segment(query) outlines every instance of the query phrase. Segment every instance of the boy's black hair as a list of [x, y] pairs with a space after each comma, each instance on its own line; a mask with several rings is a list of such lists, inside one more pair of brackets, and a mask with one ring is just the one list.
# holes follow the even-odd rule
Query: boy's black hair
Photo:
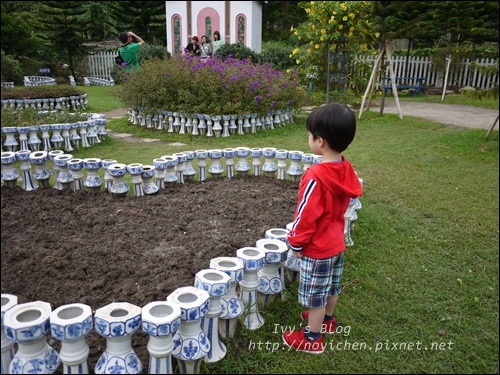
[[307, 130], [311, 133], [314, 138], [320, 137], [327, 141], [331, 149], [341, 153], [346, 149], [353, 140], [356, 132], [356, 118], [353, 110], [344, 104], [335, 103], [331, 103], [320, 106], [314, 109], [307, 118], [306, 125]]
[[122, 43], [123, 44], [127, 43], [129, 39], [129, 36], [127, 32], [121, 32], [119, 35], [119, 39]]

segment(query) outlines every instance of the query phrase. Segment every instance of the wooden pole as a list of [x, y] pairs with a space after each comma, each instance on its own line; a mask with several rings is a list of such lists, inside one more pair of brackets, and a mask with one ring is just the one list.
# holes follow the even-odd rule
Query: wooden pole
[[447, 57], [446, 60], [447, 60], [447, 64], [446, 69], [444, 83], [442, 95], [442, 99], [440, 100], [444, 101], [446, 91], [448, 75], [449, 73], [449, 69], [451, 61], [451, 58]]
[[383, 47], [379, 53], [375, 61], [374, 65], [368, 84], [362, 100], [358, 118], [361, 118], [363, 111], [366, 99], [367, 96], [371, 86], [375, 85], [375, 81], [376, 73], [379, 67], [381, 58], [382, 58], [384, 51]]
[[499, 121], [499, 116], [498, 114], [496, 119], [490, 127], [487, 133], [486, 138], [487, 139], [488, 139], [492, 132], [495, 127], [495, 126]]
[[403, 117], [401, 109], [399, 100], [396, 86], [395, 75], [393, 70], [391, 54], [390, 49], [390, 42], [386, 40], [386, 52], [388, 60], [389, 67], [389, 71], [391, 79], [392, 90], [395, 100], [396, 105], [399, 115], [400, 119], [403, 119]]

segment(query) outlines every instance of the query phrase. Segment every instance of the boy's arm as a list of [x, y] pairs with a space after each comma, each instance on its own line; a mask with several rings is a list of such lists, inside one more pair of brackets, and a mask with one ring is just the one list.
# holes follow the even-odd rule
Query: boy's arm
[[133, 36], [137, 41], [138, 44], [142, 46], [145, 42], [145, 41], [134, 33], [133, 32], [129, 32], [129, 35]]

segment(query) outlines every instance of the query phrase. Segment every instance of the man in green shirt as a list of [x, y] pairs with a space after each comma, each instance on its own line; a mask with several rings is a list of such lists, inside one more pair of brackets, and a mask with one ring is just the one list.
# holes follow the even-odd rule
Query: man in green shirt
[[[119, 52], [125, 64], [125, 71], [128, 72], [139, 71], [138, 51], [145, 41], [131, 31], [128, 32], [122, 32], [119, 34], [119, 38], [122, 44], [123, 45], [119, 48]], [[133, 38], [135, 38], [137, 42], [133, 43]]]

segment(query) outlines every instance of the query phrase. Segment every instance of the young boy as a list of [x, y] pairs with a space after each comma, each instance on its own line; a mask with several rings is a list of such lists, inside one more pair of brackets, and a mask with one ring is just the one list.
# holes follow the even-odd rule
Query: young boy
[[317, 354], [324, 352], [323, 333], [335, 333], [336, 322], [334, 316], [334, 309], [341, 289], [340, 284], [343, 270], [345, 245], [344, 234], [344, 214], [351, 199], [361, 195], [362, 187], [352, 165], [342, 155], [354, 138], [356, 130], [356, 120], [354, 112], [344, 104], [327, 104], [314, 109], [308, 117], [306, 123], [309, 137], [308, 144], [313, 153], [322, 156], [322, 162], [309, 167], [303, 175], [299, 188], [298, 202], [292, 227], [287, 237], [287, 242], [297, 258], [301, 259], [299, 290], [299, 303], [309, 309], [302, 312], [302, 318], [307, 321], [307, 326], [298, 331], [284, 331], [283, 336], [284, 344], [299, 351]]

